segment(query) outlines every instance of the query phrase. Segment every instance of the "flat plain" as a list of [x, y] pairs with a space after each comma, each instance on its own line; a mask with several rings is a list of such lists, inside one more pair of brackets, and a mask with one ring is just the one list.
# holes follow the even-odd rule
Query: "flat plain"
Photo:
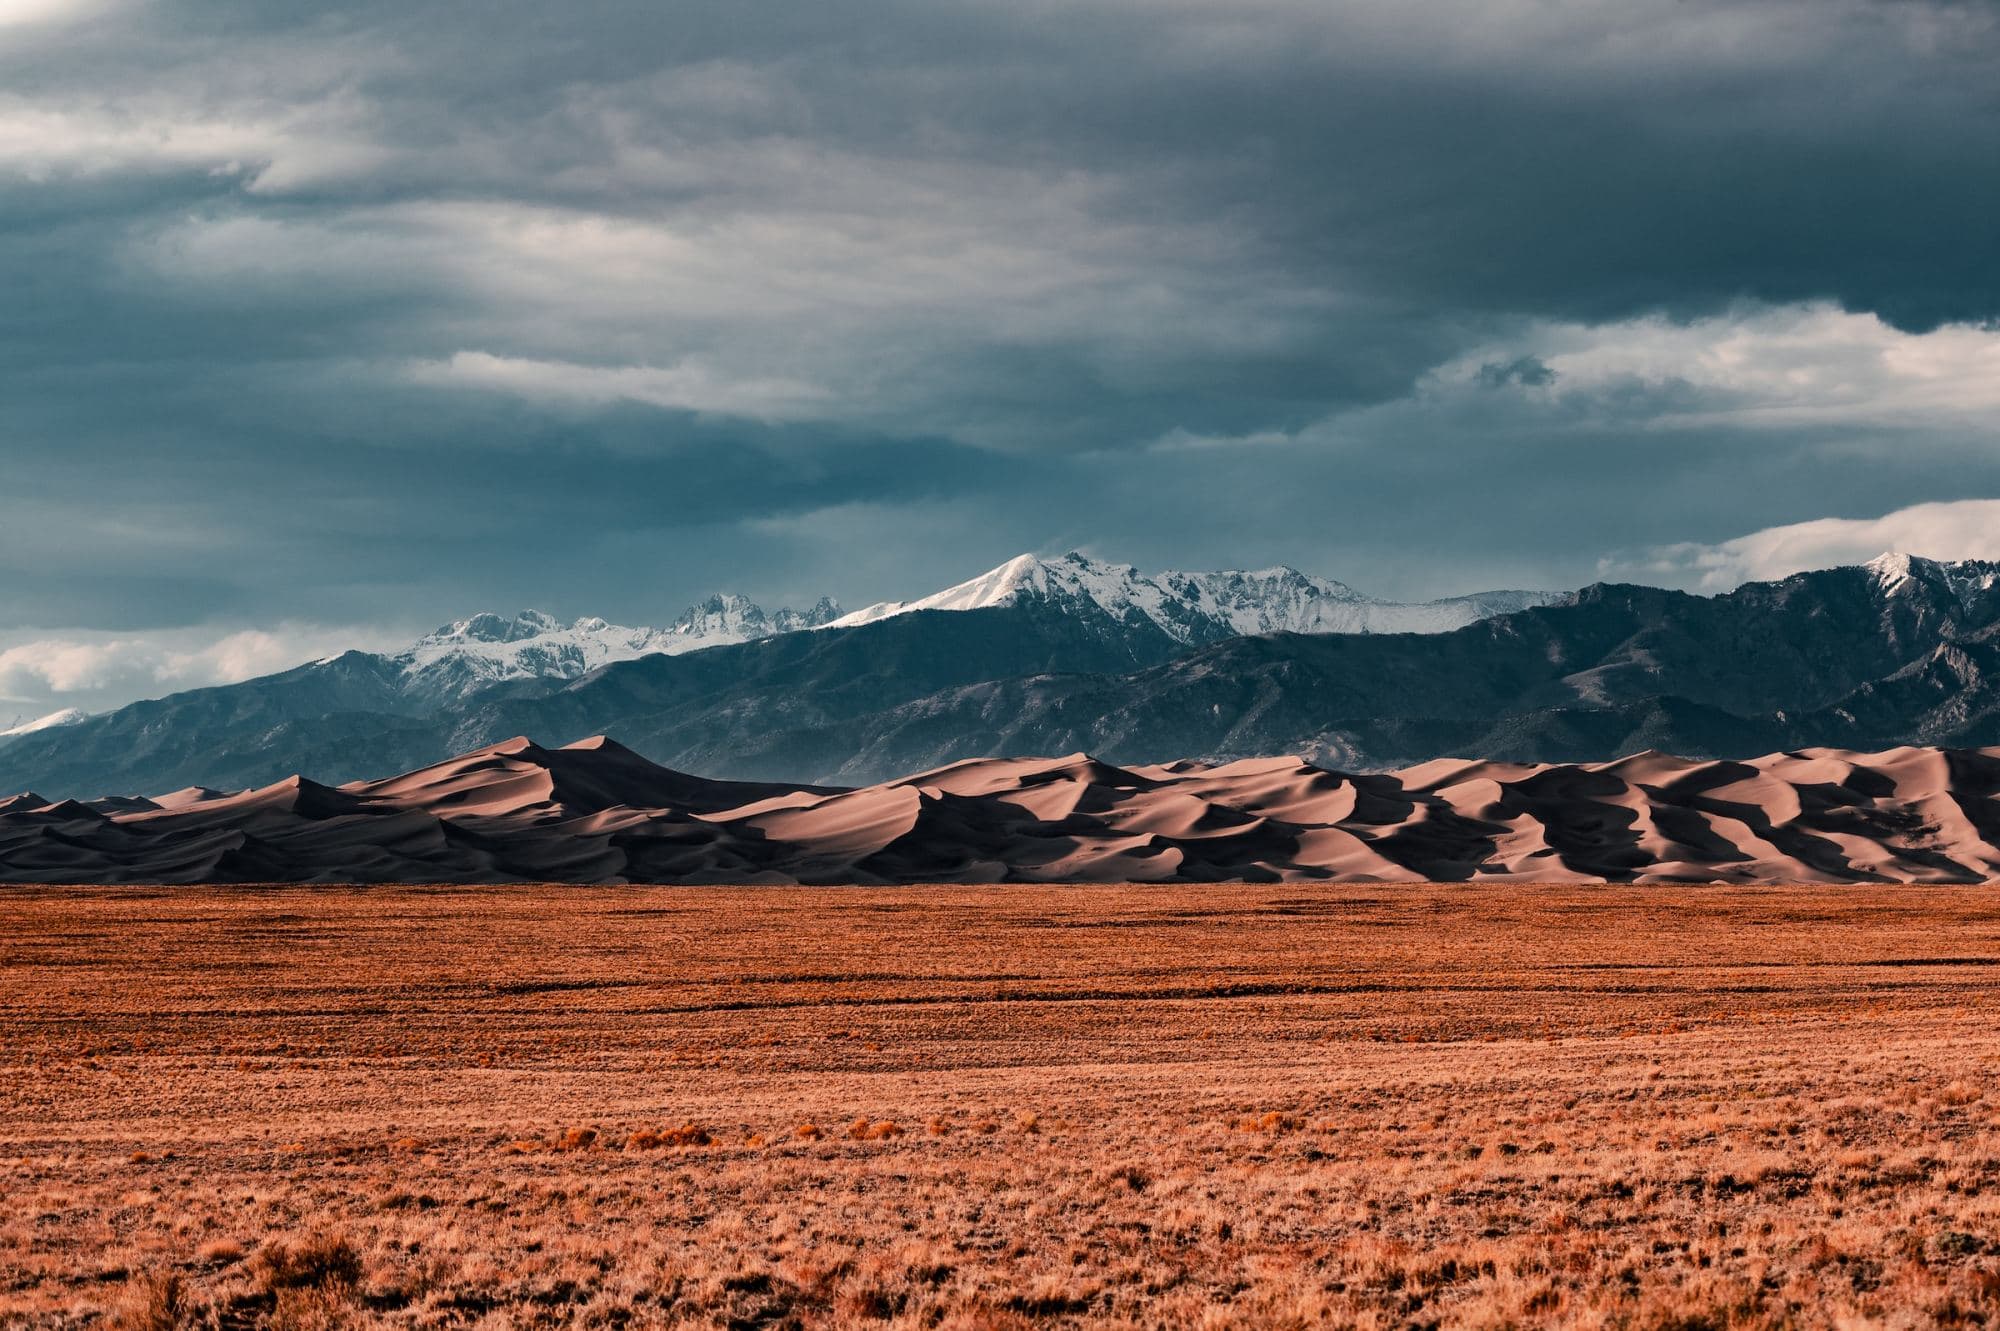
[[840, 889], [9, 889], [0, 893], [0, 1326], [667, 1326], [1619, 1326], [1641, 1328], [1990, 1325], [2000, 1312], [2000, 898], [1990, 888], [1290, 886]]

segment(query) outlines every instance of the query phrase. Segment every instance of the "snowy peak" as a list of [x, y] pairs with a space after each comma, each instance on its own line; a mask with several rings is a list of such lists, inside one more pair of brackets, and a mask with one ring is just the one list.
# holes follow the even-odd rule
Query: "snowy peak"
[[1939, 561], [1897, 552], [1886, 552], [1862, 565], [1883, 595], [1893, 597], [1913, 595], [1919, 587], [1940, 590], [1963, 609], [1971, 607], [1975, 599], [1992, 593], [2000, 584], [2000, 563], [1985, 560]]
[[[1066, 582], [1047, 562], [1033, 555], [1020, 555], [980, 576], [919, 599], [901, 602], [879, 602], [831, 621], [826, 627], [850, 627], [920, 610], [973, 610], [1016, 603], [1024, 595], [1047, 596], [1051, 589]], [[1097, 565], [1074, 553], [1066, 557], [1077, 568], [1087, 568], [1102, 578], [1121, 566]], [[1067, 585], [1074, 586], [1074, 569]]]
[[743, 596], [727, 593], [718, 593], [688, 608], [666, 631], [684, 638], [725, 641], [741, 641], [769, 633], [768, 618], [763, 609]]
[[537, 610], [525, 610], [511, 618], [492, 613], [483, 613], [443, 626], [418, 642], [417, 646], [432, 642], [447, 642], [501, 644], [525, 641], [559, 631], [562, 626], [551, 616]]
[[825, 597], [805, 612], [786, 608], [770, 613], [741, 595], [718, 593], [690, 607], [667, 628], [623, 626], [592, 616], [565, 624], [545, 612], [529, 609], [511, 617], [486, 612], [441, 627], [393, 657], [412, 693], [461, 696], [494, 684], [527, 679], [574, 679], [609, 663], [656, 654], [677, 654], [766, 637], [776, 633], [818, 626], [840, 616], [839, 605]]
[[1134, 610], [1159, 623], [1161, 605], [1174, 594], [1132, 566], [1099, 562], [1074, 551], [1054, 560], [1023, 554], [975, 578], [913, 601], [877, 603], [833, 621], [830, 627], [848, 627], [922, 610], [962, 611], [1017, 604], [1031, 600], [1084, 601], [1120, 618]]
[[843, 612], [837, 601], [823, 596], [810, 608], [803, 612], [783, 607], [771, 616], [770, 624], [773, 632], [787, 632], [822, 627], [841, 617]]
[[567, 626], [544, 612], [529, 610], [510, 618], [488, 612], [455, 622], [425, 636], [395, 657], [406, 679], [448, 683], [457, 690], [523, 678], [574, 678], [609, 662], [664, 649], [653, 645], [661, 631], [613, 625], [599, 618], [581, 618]]
[[830, 627], [848, 627], [922, 610], [967, 610], [1036, 601], [1090, 605], [1123, 622], [1148, 621], [1179, 642], [1194, 643], [1261, 633], [1443, 632], [1494, 615], [1551, 603], [1561, 598], [1552, 593], [1501, 591], [1415, 604], [1388, 602], [1369, 597], [1340, 582], [1281, 566], [1262, 570], [1146, 575], [1130, 565], [1103, 563], [1073, 551], [1054, 560], [1023, 554], [976, 578], [914, 601], [879, 603], [832, 621]]
[[67, 708], [30, 720], [17, 722], [7, 729], [0, 729], [0, 740], [78, 724], [88, 719], [88, 715], [79, 709]]
[[[822, 597], [807, 611], [784, 608], [768, 613], [755, 603], [737, 594], [719, 593], [690, 607], [665, 631], [701, 645], [745, 641], [774, 634], [822, 626], [840, 617], [841, 609], [832, 598]], [[677, 650], [693, 650], [690, 644]]]

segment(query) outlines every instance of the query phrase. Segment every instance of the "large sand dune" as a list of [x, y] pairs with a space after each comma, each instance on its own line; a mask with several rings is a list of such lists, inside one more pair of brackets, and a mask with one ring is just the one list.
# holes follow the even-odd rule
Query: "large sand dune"
[[1525, 765], [1446, 759], [1388, 774], [1344, 775], [1289, 758], [1117, 768], [1088, 757], [977, 760], [858, 790], [703, 780], [660, 767], [601, 737], [554, 750], [518, 738], [394, 778], [330, 788], [300, 777], [236, 794], [192, 788], [161, 797], [49, 802], [28, 793], [0, 801], [0, 880], [19, 882], [481, 882], [871, 883], [1016, 881], [1411, 880], [1834, 882], [1966, 882], [2000, 878], [2000, 750], [1803, 751], [1742, 762], [1694, 761], [1649, 752], [1598, 765]]

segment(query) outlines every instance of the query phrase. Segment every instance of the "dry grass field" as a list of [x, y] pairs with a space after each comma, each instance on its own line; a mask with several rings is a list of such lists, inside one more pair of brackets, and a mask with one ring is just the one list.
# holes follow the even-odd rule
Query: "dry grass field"
[[1263, 887], [843, 890], [11, 890], [0, 894], [0, 1324], [9, 1327], [669, 1326], [1014, 1327], [1047, 1323], [1176, 1327], [1607, 1326], [1654, 1328], [1984, 1325], [2000, 1315], [2000, 897], [1981, 889], [1321, 888]]

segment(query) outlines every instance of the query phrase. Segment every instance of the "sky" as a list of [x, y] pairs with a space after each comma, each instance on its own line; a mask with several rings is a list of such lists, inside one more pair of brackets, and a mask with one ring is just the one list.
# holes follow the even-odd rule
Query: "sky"
[[917, 596], [1025, 552], [1081, 551], [1150, 569], [1293, 565], [1392, 598], [1627, 578], [1704, 590], [1899, 548], [1946, 556], [2000, 555], [2000, 10], [1983, 0], [625, 0], [250, 4], [247, 0], [0, 0], [0, 719], [257, 674], [347, 646], [384, 646], [480, 609], [536, 608], [656, 625], [716, 588], [775, 604]]

